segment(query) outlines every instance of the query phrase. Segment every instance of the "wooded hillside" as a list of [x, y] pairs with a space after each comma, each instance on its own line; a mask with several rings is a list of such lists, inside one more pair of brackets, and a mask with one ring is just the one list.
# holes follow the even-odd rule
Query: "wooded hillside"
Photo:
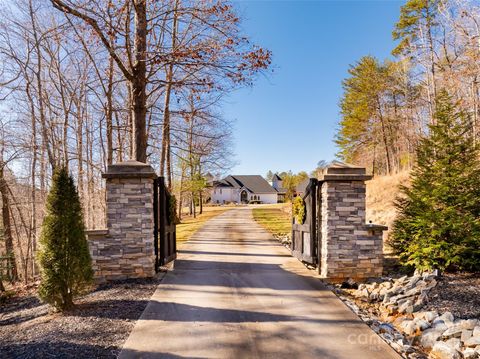
[[392, 34], [397, 46], [392, 49], [393, 59], [380, 60], [371, 56], [364, 56], [351, 66], [348, 78], [343, 81], [344, 94], [341, 100], [341, 119], [336, 141], [340, 148], [340, 156], [344, 161], [365, 166], [379, 174], [393, 173], [411, 168], [415, 161], [415, 151], [421, 137], [428, 135], [428, 125], [433, 123], [433, 117], [435, 110], [435, 97], [444, 88], [473, 120], [472, 132], [476, 139], [479, 135], [480, 71], [480, 6], [476, 0], [409, 0], [402, 6], [398, 21], [394, 26]]
[[254, 44], [241, 32], [241, 20], [235, 7], [227, 1], [149, 0], [120, 1], [104, 0], [13, 0], [0, 4], [0, 170], [0, 188], [3, 210], [3, 239], [0, 243], [1, 264], [9, 279], [30, 279], [37, 271], [35, 260], [38, 231], [44, 215], [45, 196], [50, 186], [53, 168], [64, 165], [75, 178], [84, 211], [87, 229], [104, 227], [104, 185], [101, 175], [109, 164], [131, 159], [149, 162], [166, 180], [181, 202], [193, 202], [205, 186], [205, 174], [223, 172], [231, 166], [231, 121], [221, 115], [222, 98], [237, 87], [252, 85], [258, 73], [267, 72], [271, 62], [271, 52]]

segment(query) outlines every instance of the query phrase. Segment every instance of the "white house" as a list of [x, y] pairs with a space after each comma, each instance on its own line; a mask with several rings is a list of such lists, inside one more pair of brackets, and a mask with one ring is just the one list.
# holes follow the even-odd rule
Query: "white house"
[[285, 200], [286, 195], [287, 191], [284, 187], [283, 189], [283, 181], [281, 177], [277, 174], [274, 174], [273, 178], [272, 179], [272, 187], [277, 191], [278, 195], [278, 202], [284, 202]]
[[261, 175], [230, 175], [222, 180], [214, 183], [212, 194], [212, 203], [218, 204], [233, 203], [265, 203], [270, 204], [278, 202], [278, 191], [270, 185]]

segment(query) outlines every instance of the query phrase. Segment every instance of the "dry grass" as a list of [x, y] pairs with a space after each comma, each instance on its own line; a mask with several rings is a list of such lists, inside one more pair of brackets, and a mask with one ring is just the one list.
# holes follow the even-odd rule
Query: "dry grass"
[[[386, 176], [375, 176], [372, 180], [367, 182], [366, 211], [366, 218], [367, 222], [372, 221], [372, 223], [385, 225], [391, 228], [396, 215], [396, 211], [393, 203], [399, 191], [398, 188], [400, 184], [408, 184], [409, 173], [406, 171], [397, 174]], [[386, 238], [388, 238], [388, 231]]]
[[396, 214], [396, 211], [393, 203], [399, 191], [398, 189], [399, 185], [408, 183], [408, 172], [403, 172], [389, 176], [375, 176], [375, 178], [367, 182], [366, 213], [366, 217], [367, 221], [388, 226], [392, 224]]
[[252, 208], [252, 213], [255, 220], [256, 221], [267, 230], [274, 235], [278, 236], [282, 236], [289, 235], [291, 231], [291, 206], [288, 202], [287, 204], [260, 205]]
[[195, 219], [193, 216], [183, 216], [180, 224], [177, 224], [176, 229], [176, 234], [177, 242], [186, 241], [198, 230], [202, 227], [205, 222], [214, 217], [221, 214], [230, 209], [235, 208], [232, 206], [204, 206], [202, 215], [197, 215]]

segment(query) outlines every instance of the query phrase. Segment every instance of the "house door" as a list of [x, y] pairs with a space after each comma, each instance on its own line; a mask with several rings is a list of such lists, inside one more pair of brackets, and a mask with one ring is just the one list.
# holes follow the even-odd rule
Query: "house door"
[[248, 194], [246, 190], [242, 190], [241, 195], [241, 199], [240, 197], [241, 203], [248, 203]]

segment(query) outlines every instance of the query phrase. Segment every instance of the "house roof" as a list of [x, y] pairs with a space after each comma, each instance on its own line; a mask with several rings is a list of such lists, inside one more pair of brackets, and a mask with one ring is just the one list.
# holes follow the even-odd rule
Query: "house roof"
[[278, 193], [262, 176], [258, 175], [230, 175], [218, 183], [218, 187], [231, 187], [239, 189], [245, 187], [249, 192], [254, 193]]
[[281, 177], [277, 174], [275, 173], [273, 176], [272, 180], [282, 181]]
[[308, 178], [304, 180], [297, 185], [295, 191], [298, 193], [304, 193], [310, 181], [310, 179]]

